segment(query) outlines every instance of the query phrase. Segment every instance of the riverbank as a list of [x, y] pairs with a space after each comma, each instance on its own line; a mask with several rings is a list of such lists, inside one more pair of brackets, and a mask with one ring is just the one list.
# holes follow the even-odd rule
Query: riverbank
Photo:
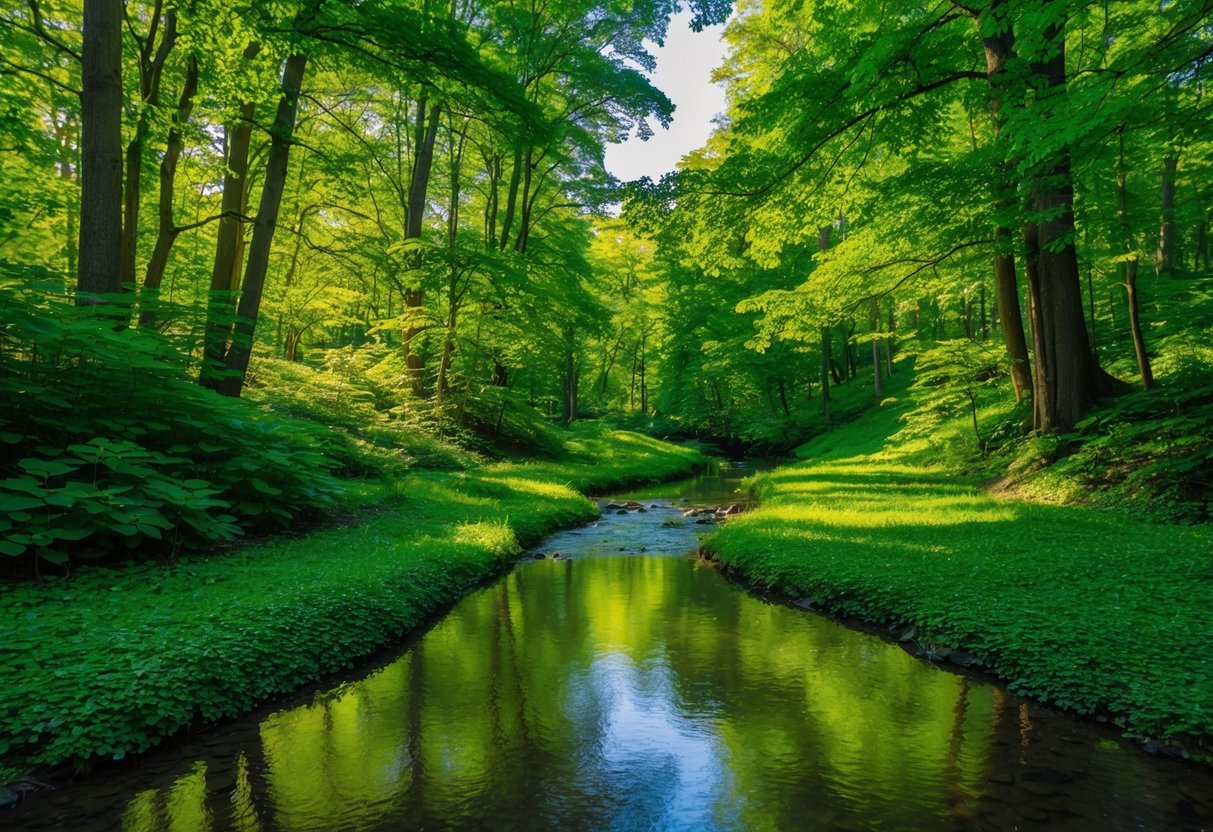
[[976, 481], [934, 464], [923, 447], [886, 443], [897, 429], [898, 406], [882, 407], [807, 444], [800, 453], [807, 461], [758, 476], [753, 485], [762, 505], [729, 523], [705, 543], [705, 553], [746, 582], [810, 601], [824, 611], [907, 628], [919, 645], [965, 651], [959, 659], [988, 668], [1015, 691], [1085, 715], [1109, 719], [1135, 738], [1163, 740], [1206, 762], [1213, 762], [1213, 668], [1209, 635], [1213, 627], [1213, 529], [1157, 524], [1090, 508], [1029, 503], [993, 497]]
[[366, 522], [289, 539], [274, 538], [222, 554], [184, 558], [170, 564], [81, 570], [68, 579], [0, 587], [0, 784], [37, 771], [137, 753], [190, 726], [230, 717], [344, 667], [418, 626], [431, 614], [507, 567], [524, 549], [552, 530], [593, 520], [600, 510], [581, 494], [687, 476], [706, 461], [699, 452], [632, 433], [583, 424], [567, 432], [565, 454], [556, 461], [494, 464], [465, 472], [420, 472], [385, 487], [369, 484], [361, 502], [383, 509]]

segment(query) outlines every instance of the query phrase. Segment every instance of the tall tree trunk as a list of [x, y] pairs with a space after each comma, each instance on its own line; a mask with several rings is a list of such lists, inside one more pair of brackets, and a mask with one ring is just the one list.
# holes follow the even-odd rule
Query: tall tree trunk
[[1195, 272], [1203, 268], [1208, 270], [1208, 244], [1209, 232], [1207, 219], [1202, 219], [1197, 226], [1196, 236], [1193, 254], [1192, 268]]
[[[426, 197], [430, 180], [441, 109], [440, 103], [429, 107], [426, 97], [418, 100], [415, 127], [415, 159], [409, 188], [405, 240], [420, 239], [422, 232]], [[417, 339], [422, 331], [421, 313], [424, 302], [424, 291], [420, 285], [420, 272], [421, 256], [419, 251], [412, 256], [408, 265], [412, 285], [406, 287], [403, 294], [406, 324], [401, 339], [410, 389], [417, 396], [424, 396], [424, 359], [418, 348]]]
[[889, 300], [887, 324], [887, 335], [884, 340], [886, 363], [886, 377], [892, 378], [894, 372], [893, 360], [894, 354], [894, 334], [896, 326], [895, 313], [894, 309], [895, 305], [893, 300], [890, 296]]
[[300, 334], [292, 327], [288, 327], [287, 330], [284, 349], [284, 359], [289, 362], [297, 362], [299, 340]]
[[458, 311], [457, 302], [452, 302], [448, 310], [447, 322], [439, 364], [435, 392], [435, 410], [441, 412], [448, 382], [448, 377], [454, 346], [454, 334], [456, 330]]
[[[231, 331], [235, 294], [240, 282], [242, 259], [243, 224], [248, 194], [248, 176], [249, 154], [255, 109], [255, 101], [242, 102], [236, 122], [226, 127], [227, 154], [215, 253], [208, 293], [203, 358], [200, 370], [200, 384], [217, 390], [224, 373], [224, 364]], [[260, 44], [252, 43], [246, 49], [242, 58], [247, 62], [252, 61], [260, 51]]]
[[1124, 124], [1120, 129], [1119, 157], [1117, 171], [1118, 217], [1121, 233], [1124, 259], [1121, 265], [1123, 284], [1126, 292], [1130, 329], [1140, 376], [1144, 390], [1148, 390], [1155, 385], [1141, 327], [1136, 281], [1139, 260], [1136, 254], [1128, 209], [1127, 172], [1124, 150]]
[[1093, 264], [1088, 260], [1086, 272], [1087, 308], [1088, 331], [1090, 348], [1093, 354], [1098, 355], [1097, 331], [1096, 326], [1096, 311], [1093, 284]]
[[1018, 290], [1014, 256], [1011, 244], [1011, 233], [1007, 228], [995, 228], [995, 244], [998, 250], [994, 260], [994, 271], [998, 317], [1007, 357], [1016, 401], [1020, 402], [1025, 394], [1032, 390], [1032, 378]]
[[831, 417], [831, 395], [830, 382], [831, 360], [831, 335], [829, 326], [821, 326], [821, 354], [820, 381], [822, 393], [822, 415], [828, 421]]
[[640, 351], [639, 367], [641, 400], [641, 414], [647, 414], [648, 410], [648, 394], [646, 368], [647, 336], [647, 327], [642, 332]]
[[158, 105], [163, 70], [177, 37], [175, 8], [170, 7], [164, 14], [164, 30], [157, 48], [155, 44], [160, 14], [160, 2], [156, 2], [146, 39], [140, 50], [140, 94], [141, 104], [133, 136], [126, 149], [124, 203], [121, 251], [120, 281], [124, 289], [134, 288], [136, 279], [139, 213], [141, 205], [142, 164], [145, 144], [151, 128], [151, 115]]
[[566, 326], [564, 336], [565, 351], [564, 358], [564, 376], [562, 404], [562, 420], [566, 423], [570, 423], [575, 420], [577, 408], [577, 383], [575, 361], [575, 332], [572, 326]]
[[[993, 271], [1000, 330], [1003, 337], [1014, 393], [1018, 403], [1031, 388], [1031, 373], [1018, 290], [1010, 224], [1007, 217], [1014, 203], [1015, 192], [1010, 163], [1004, 160], [999, 166], [994, 185], [994, 214], [995, 218]], [[1008, 19], [1008, 0], [992, 0], [986, 10], [974, 17], [979, 29], [984, 29], [982, 39], [991, 91], [989, 106], [995, 141], [1001, 142], [1005, 118], [1003, 106], [1010, 80], [1006, 71], [1007, 61], [1014, 56], [1014, 33]]]
[[1044, 328], [1043, 315], [1039, 300], [1042, 293], [1038, 266], [1039, 232], [1035, 223], [1028, 221], [1024, 228], [1025, 270], [1029, 291], [1028, 305], [1033, 354], [1035, 358], [1035, 372], [1032, 377], [1033, 427], [1039, 430], [1048, 421], [1050, 412], [1049, 355], [1043, 338]]
[[152, 255], [148, 264], [143, 285], [144, 292], [140, 322], [140, 326], [149, 326], [155, 319], [154, 303], [166, 269], [171, 249], [180, 232], [174, 221], [173, 207], [175, 196], [175, 178], [180, 156], [184, 148], [182, 129], [191, 116], [198, 78], [198, 67], [196, 56], [191, 55], [188, 62], [177, 109], [168, 135], [165, 154], [161, 162], [159, 174], [158, 231]]
[[986, 286], [983, 281], [979, 286], [979, 329], [981, 341], [984, 342], [988, 340], [989, 336], [989, 321], [987, 315], [986, 290]]
[[538, 194], [538, 188], [533, 195], [531, 189], [535, 164], [533, 160], [533, 148], [528, 148], [523, 165], [523, 180], [520, 201], [519, 227], [514, 246], [516, 252], [524, 254], [528, 245], [534, 200]]
[[289, 150], [292, 142], [307, 57], [301, 54], [293, 54], [286, 59], [281, 85], [281, 95], [272, 129], [272, 137], [258, 212], [254, 225], [232, 339], [225, 363], [227, 371], [218, 388], [224, 395], [239, 396], [243, 386], [252, 349], [256, 325], [268, 267], [269, 257], [286, 179]]
[[83, 15], [81, 126], [81, 219], [79, 228], [77, 304], [94, 305], [100, 302], [98, 295], [117, 293], [120, 289], [122, 178], [121, 122], [123, 105], [121, 76], [122, 6], [117, 0], [85, 0]]
[[518, 193], [522, 177], [523, 165], [523, 147], [515, 147], [513, 164], [507, 196], [506, 209], [502, 224], [499, 245], [500, 251], [505, 251], [509, 245], [511, 229], [517, 205]]
[[880, 348], [878, 335], [879, 329], [879, 301], [873, 297], [869, 305], [869, 320], [871, 339], [871, 356], [873, 372], [873, 389], [875, 399], [879, 401], [883, 396]]
[[63, 120], [59, 121], [59, 107], [57, 103], [50, 115], [54, 126], [57, 158], [56, 169], [61, 180], [66, 206], [64, 214], [65, 222], [64, 248], [65, 262], [64, 275], [77, 275], [77, 257], [79, 208], [74, 197], [76, 187], [74, 170], [77, 166], [73, 160], [76, 144], [72, 128], [72, 114], [64, 113]]
[[484, 212], [484, 237], [486, 250], [491, 251], [495, 249], [497, 244], [497, 218], [499, 207], [500, 186], [502, 175], [502, 164], [500, 154], [494, 154], [486, 160], [486, 169], [489, 188], [489, 194], [486, 200]]
[[[1079, 269], [1074, 241], [1073, 188], [1069, 148], [1064, 148], [1042, 163], [1032, 178], [1030, 198], [1038, 235], [1036, 260], [1039, 273], [1039, 304], [1043, 329], [1041, 340], [1048, 365], [1046, 380], [1049, 396], [1037, 428], [1047, 431], [1071, 429], [1098, 397], [1114, 392], [1120, 384], [1102, 370], [1091, 350], [1082, 303]], [[1050, 119], [1048, 110], [1065, 91], [1065, 38], [1061, 24], [1050, 24], [1045, 33], [1046, 41], [1055, 45], [1053, 51], [1032, 65], [1037, 87], [1037, 104], [1045, 113], [1042, 119], [1046, 128]], [[1057, 15], [1061, 3], [1049, 2]]]
[[[828, 422], [831, 417], [831, 389], [830, 385], [831, 355], [831, 334], [829, 325], [822, 325], [821, 330], [821, 354], [820, 381], [822, 393], [822, 415]], [[818, 228], [818, 241], [819, 251], [826, 251], [829, 245], [831, 226], [825, 225]]]
[[435, 410], [441, 411], [455, 334], [460, 301], [459, 274], [456, 257], [458, 238], [462, 159], [467, 137], [467, 120], [461, 131], [456, 131], [453, 120], [451, 124], [450, 159], [450, 183], [447, 225], [447, 244], [450, 260], [448, 291], [448, 313], [435, 388]]
[[847, 323], [847, 327], [843, 338], [844, 356], [846, 363], [847, 378], [852, 380], [857, 378], [858, 373], [857, 368], [857, 352], [854, 342], [853, 337], [856, 327], [856, 322], [851, 318]]
[[1157, 253], [1156, 258], [1156, 275], [1171, 275], [1174, 271], [1176, 263], [1175, 248], [1175, 213], [1174, 206], [1178, 155], [1172, 151], [1165, 156], [1161, 172], [1160, 207], [1160, 221]]

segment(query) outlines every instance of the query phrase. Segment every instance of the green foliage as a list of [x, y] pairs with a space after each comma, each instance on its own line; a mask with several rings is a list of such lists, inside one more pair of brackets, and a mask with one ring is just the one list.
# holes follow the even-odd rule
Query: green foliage
[[996, 390], [999, 381], [1006, 378], [1002, 365], [1005, 357], [985, 345], [968, 339], [958, 339], [939, 342], [916, 353], [914, 365], [914, 381], [910, 388], [916, 405], [901, 417], [906, 426], [897, 438], [908, 439], [927, 437], [937, 434], [942, 425], [958, 417], [970, 418], [977, 446], [983, 455], [987, 449], [987, 439], [981, 435], [977, 412], [993, 395], [1004, 396], [1005, 390]]
[[[358, 477], [399, 477], [412, 468], [451, 470], [463, 469], [476, 458], [440, 435], [431, 408], [408, 393], [403, 383], [404, 369], [397, 357], [378, 345], [372, 347], [335, 349], [324, 353], [324, 369], [319, 370], [304, 364], [264, 358], [253, 367], [246, 396], [271, 411], [314, 422], [329, 428], [331, 455], [341, 463], [341, 474]], [[454, 438], [467, 442], [469, 437], [457, 433]]]
[[1143, 506], [1153, 517], [1175, 521], [1206, 522], [1213, 518], [1213, 388], [1203, 373], [1170, 378], [1165, 386], [1123, 397], [1079, 423], [1071, 440], [1078, 448], [1055, 465], [1052, 475], [1070, 478], [1093, 490], [1111, 490], [1111, 499], [1128, 507]]
[[728, 523], [705, 544], [708, 550], [749, 582], [813, 601], [829, 610], [887, 624], [915, 623], [920, 644], [964, 649], [1011, 683], [1011, 689], [1084, 714], [1106, 714], [1137, 736], [1162, 737], [1199, 747], [1213, 742], [1213, 690], [1207, 683], [1207, 617], [1213, 602], [1213, 536], [1209, 529], [1159, 525], [1093, 509], [1001, 500], [981, 491], [974, 478], [933, 462], [937, 455], [914, 444], [885, 443], [895, 431], [899, 408], [888, 406], [816, 440], [804, 449], [810, 461], [760, 475], [754, 484], [763, 505]]
[[554, 529], [590, 521], [600, 510], [564, 483], [595, 490], [689, 473], [703, 459], [696, 451], [633, 434], [583, 424], [568, 436], [569, 450], [562, 460], [541, 464], [500, 464], [469, 472], [418, 472], [398, 481], [391, 508], [360, 525], [258, 543], [212, 555], [183, 558], [171, 565], [142, 564], [121, 569], [90, 568], [66, 578], [0, 588], [0, 735], [0, 781], [37, 769], [127, 755], [147, 748], [188, 725], [238, 715], [262, 701], [343, 668], [413, 628], [506, 566], [521, 550]]
[[34, 556], [55, 564], [112, 553], [149, 554], [169, 547], [230, 539], [248, 528], [284, 525], [301, 514], [333, 506], [341, 490], [330, 474], [333, 464], [323, 452], [328, 443], [323, 431], [315, 425], [268, 416], [247, 404], [204, 391], [185, 376], [190, 359], [156, 332], [114, 327], [18, 280], [0, 281], [0, 397], [9, 405], [0, 415], [0, 532], [5, 537], [0, 552], [10, 557]]

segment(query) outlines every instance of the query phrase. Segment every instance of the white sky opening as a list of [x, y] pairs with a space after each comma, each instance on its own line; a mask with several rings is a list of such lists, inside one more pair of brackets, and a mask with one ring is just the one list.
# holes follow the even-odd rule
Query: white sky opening
[[646, 142], [633, 136], [624, 142], [606, 145], [605, 166], [609, 172], [622, 181], [631, 181], [647, 176], [656, 181], [664, 174], [674, 170], [684, 155], [703, 146], [714, 128], [713, 119], [725, 111], [725, 90], [710, 81], [711, 72], [723, 62], [728, 46], [723, 39], [724, 25], [708, 27], [697, 33], [690, 29], [691, 12], [684, 11], [672, 16], [664, 46], [648, 45], [656, 60], [656, 70], [649, 76], [653, 85], [664, 92], [676, 106], [669, 130], [649, 120], [655, 135]]

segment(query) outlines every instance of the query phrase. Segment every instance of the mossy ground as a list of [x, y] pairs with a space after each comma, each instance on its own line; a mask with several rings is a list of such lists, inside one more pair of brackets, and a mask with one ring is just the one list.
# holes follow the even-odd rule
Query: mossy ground
[[1086, 714], [1109, 714], [1133, 734], [1177, 741], [1204, 757], [1213, 747], [1213, 529], [1155, 523], [1085, 507], [1020, 502], [991, 496], [976, 476], [961, 476], [939, 456], [939, 444], [892, 442], [905, 404], [890, 401], [859, 419], [814, 440], [798, 451], [807, 461], [758, 476], [754, 484], [762, 506], [730, 522], [706, 543], [706, 550], [746, 580], [798, 598], [807, 596], [828, 610], [883, 623], [915, 623], [921, 641], [969, 651], [1020, 692]]
[[419, 472], [389, 486], [367, 485], [352, 502], [385, 507], [366, 523], [252, 544], [224, 554], [189, 557], [168, 565], [141, 564], [119, 569], [85, 569], [65, 580], [0, 587], [0, 783], [38, 769], [136, 753], [192, 724], [234, 716], [323, 675], [344, 668], [410, 630], [503, 568], [545, 533], [596, 518], [599, 508], [574, 489], [590, 491], [687, 475], [704, 461], [696, 450], [586, 424], [569, 430], [563, 458], [545, 463], [503, 463], [463, 472]]

